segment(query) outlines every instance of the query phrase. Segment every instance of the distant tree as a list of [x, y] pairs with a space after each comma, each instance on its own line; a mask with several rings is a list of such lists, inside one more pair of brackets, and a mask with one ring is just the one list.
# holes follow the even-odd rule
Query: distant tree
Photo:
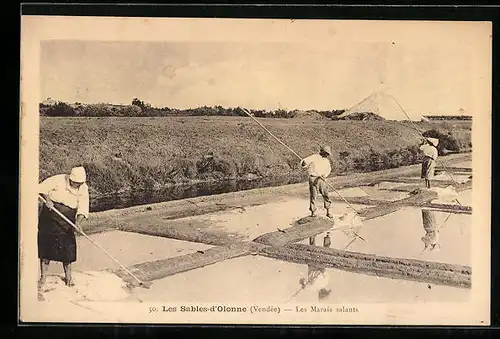
[[45, 114], [45, 115], [50, 116], [75, 116], [75, 112], [73, 108], [69, 105], [66, 103], [62, 102], [58, 102], [54, 105], [46, 107]]
[[146, 107], [145, 103], [137, 98], [134, 98], [132, 101], [132, 105], [134, 105], [140, 107], [142, 109]]
[[437, 138], [439, 141], [437, 148], [440, 155], [444, 154], [443, 150], [445, 149], [451, 151], [456, 151], [456, 152], [460, 151], [460, 146], [458, 140], [454, 137], [452, 132], [447, 133], [434, 129], [426, 131], [422, 135], [425, 137]]
[[116, 113], [117, 116], [122, 116], [129, 117], [140, 116], [141, 114], [141, 109], [139, 106], [135, 105], [132, 105], [128, 106], [124, 106], [119, 108]]
[[99, 117], [112, 116], [113, 114], [111, 109], [109, 106], [105, 104], [100, 103], [98, 104], [93, 104], [85, 106], [86, 107], [82, 110], [82, 114], [83, 116], [92, 117]]

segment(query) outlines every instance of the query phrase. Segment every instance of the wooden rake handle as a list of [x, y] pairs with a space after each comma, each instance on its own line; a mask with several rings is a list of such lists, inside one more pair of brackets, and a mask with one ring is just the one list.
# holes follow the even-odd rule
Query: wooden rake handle
[[[81, 234], [88, 240], [98, 248], [105, 254], [110, 258], [124, 270], [132, 277], [142, 286], [146, 286], [145, 283], [138, 278], [128, 269], [123, 265], [113, 256], [92, 239], [79, 228], [63, 214], [55, 208], [52, 208], [53, 212], [54, 211], [70, 225]], [[37, 196], [45, 203], [47, 202], [46, 199], [39, 195]]]

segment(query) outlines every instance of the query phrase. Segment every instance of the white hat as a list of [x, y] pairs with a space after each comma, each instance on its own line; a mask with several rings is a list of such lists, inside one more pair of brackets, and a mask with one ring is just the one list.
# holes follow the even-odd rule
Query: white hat
[[79, 183], [84, 183], [86, 180], [86, 173], [84, 167], [74, 167], [76, 168], [72, 168], [69, 178], [71, 181]]
[[428, 141], [436, 147], [438, 145], [439, 141], [439, 139], [433, 138], [426, 138]]

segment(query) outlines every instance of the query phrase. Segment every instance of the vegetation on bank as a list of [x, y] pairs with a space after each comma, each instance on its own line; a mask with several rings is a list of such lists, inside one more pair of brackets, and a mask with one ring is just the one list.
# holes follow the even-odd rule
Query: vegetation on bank
[[[211, 107], [207, 106], [185, 109], [181, 109], [165, 107], [157, 108], [134, 97], [130, 105], [122, 105], [102, 103], [90, 104], [58, 102], [44, 103], [39, 103], [39, 112], [41, 116], [60, 117], [162, 117], [185, 116], [247, 116], [241, 107], [231, 108], [233, 107], [226, 108], [219, 106]], [[271, 110], [264, 110], [248, 109], [254, 116], [264, 118], [299, 118], [306, 117], [318, 119], [328, 118], [333, 119], [344, 112], [346, 110], [287, 110], [283, 109]]]
[[[91, 192], [94, 196], [106, 195], [124, 191], [157, 189], [175, 184], [217, 180], [265, 177], [299, 176], [304, 174], [297, 158], [271, 137], [249, 118], [237, 117], [132, 117], [128, 118], [106, 117], [85, 118], [53, 117], [40, 117], [40, 181], [52, 175], [69, 171], [74, 166], [81, 165], [86, 166]], [[354, 172], [363, 172], [391, 168], [418, 163], [422, 159], [418, 148], [421, 138], [410, 122], [372, 121], [323, 121], [287, 119], [269, 119], [262, 123], [285, 143], [304, 157], [318, 151], [319, 144], [329, 144], [333, 151], [332, 161], [333, 175]], [[416, 122], [416, 126], [428, 136], [438, 137], [442, 141], [439, 148], [463, 153], [471, 149], [471, 122]]]
[[[211, 107], [207, 106], [185, 109], [181, 109], [165, 107], [156, 107], [135, 97], [129, 105], [123, 105], [103, 103], [87, 104], [77, 102], [72, 104], [59, 101], [53, 101], [50, 99], [39, 104], [39, 110], [40, 116], [61, 117], [162, 117], [185, 116], [247, 116], [241, 107], [231, 108], [233, 107], [226, 108], [219, 105]], [[264, 118], [292, 118], [322, 120], [320, 119], [343, 120], [384, 120], [384, 118], [372, 112], [364, 112], [354, 113], [344, 117], [339, 117], [346, 109], [324, 110], [287, 110], [282, 108], [274, 110], [264, 110], [248, 109], [254, 116]], [[472, 116], [425, 116], [431, 120], [472, 120]]]

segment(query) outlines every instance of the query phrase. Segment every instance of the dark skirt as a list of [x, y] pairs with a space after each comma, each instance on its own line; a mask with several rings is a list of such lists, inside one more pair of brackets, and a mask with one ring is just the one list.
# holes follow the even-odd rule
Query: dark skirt
[[435, 160], [429, 157], [424, 157], [423, 162], [422, 160], [421, 178], [424, 179], [430, 180], [434, 175], [435, 171]]
[[[77, 249], [74, 228], [70, 225], [60, 216], [55, 212], [48, 209], [44, 204], [39, 216], [38, 231], [38, 258], [67, 263], [71, 263], [76, 261], [76, 255]], [[76, 210], [59, 203], [54, 203], [54, 207], [74, 223], [76, 222]]]

